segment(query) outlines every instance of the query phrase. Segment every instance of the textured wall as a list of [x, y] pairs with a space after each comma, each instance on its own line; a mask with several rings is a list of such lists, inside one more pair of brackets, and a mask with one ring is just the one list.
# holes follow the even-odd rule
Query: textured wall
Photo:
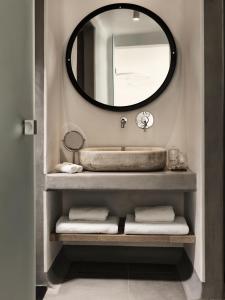
[[[89, 104], [75, 90], [69, 80], [66, 71], [64, 60], [67, 43], [71, 33], [80, 20], [87, 14], [93, 10], [101, 6], [112, 3], [111, 1], [103, 0], [94, 1], [90, 0], [81, 1], [77, 0], [49, 0], [47, 3], [47, 16], [46, 23], [47, 27], [46, 48], [47, 84], [48, 89], [47, 94], [49, 114], [55, 116], [50, 118], [48, 122], [49, 130], [48, 149], [54, 152], [52, 140], [59, 137], [55, 130], [56, 126], [60, 120], [56, 115], [57, 99], [61, 98], [60, 118], [62, 118], [61, 137], [63, 136], [63, 131], [76, 127], [80, 128], [87, 139], [87, 145], [159, 145], [164, 146], [175, 145], [180, 147], [184, 150], [185, 141], [184, 132], [183, 106], [184, 102], [184, 80], [182, 71], [183, 59], [183, 46], [184, 42], [183, 27], [183, 5], [181, 0], [165, 1], [134, 1], [133, 3], [139, 4], [151, 9], [164, 19], [170, 28], [175, 38], [179, 52], [177, 69], [173, 79], [167, 90], [162, 94], [158, 100], [143, 108], [131, 112], [119, 113], [105, 111]], [[151, 111], [155, 118], [154, 126], [145, 133], [137, 127], [135, 123], [136, 116], [140, 111]], [[120, 117], [125, 114], [128, 118], [128, 125], [126, 129], [121, 130], [120, 125]], [[48, 167], [51, 168], [54, 162], [51, 155], [48, 160]]]

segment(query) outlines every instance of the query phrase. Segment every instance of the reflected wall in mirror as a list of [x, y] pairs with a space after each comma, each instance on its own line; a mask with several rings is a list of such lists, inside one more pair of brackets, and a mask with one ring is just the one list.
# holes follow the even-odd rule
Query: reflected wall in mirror
[[115, 4], [106, 6], [93, 12], [81, 21], [72, 34], [67, 47], [66, 62], [68, 74], [74, 86], [82, 96], [90, 102], [103, 108], [118, 111], [124, 111], [138, 108], [154, 100], [165, 90], [172, 78], [176, 64], [176, 46], [172, 35], [169, 29], [159, 16], [144, 8], [136, 5], [128, 4]]

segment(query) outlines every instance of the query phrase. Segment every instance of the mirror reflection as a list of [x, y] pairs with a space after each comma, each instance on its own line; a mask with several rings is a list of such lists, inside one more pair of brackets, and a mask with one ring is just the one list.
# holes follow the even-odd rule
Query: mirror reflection
[[147, 15], [132, 9], [113, 9], [104, 12], [90, 19], [82, 28], [79, 32], [74, 42], [72, 50], [71, 59], [72, 71], [79, 87], [91, 98], [101, 103], [112, 106], [120, 107], [133, 105], [141, 102], [152, 96], [163, 84], [169, 72], [171, 61], [171, 51], [169, 42], [165, 33], [159, 24]]

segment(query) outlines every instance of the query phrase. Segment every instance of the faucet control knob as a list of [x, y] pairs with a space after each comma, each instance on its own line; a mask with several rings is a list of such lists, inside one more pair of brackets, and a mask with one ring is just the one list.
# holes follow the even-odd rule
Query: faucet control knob
[[138, 127], [145, 130], [153, 126], [154, 120], [153, 115], [151, 113], [147, 112], [142, 112], [138, 114], [136, 118], [136, 123]]
[[120, 119], [121, 124], [121, 128], [125, 128], [126, 125], [128, 120], [126, 117], [121, 117], [121, 121]]

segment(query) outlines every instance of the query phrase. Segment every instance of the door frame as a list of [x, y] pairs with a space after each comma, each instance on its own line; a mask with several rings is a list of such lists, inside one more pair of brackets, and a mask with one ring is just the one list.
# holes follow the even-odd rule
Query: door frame
[[224, 16], [224, 5], [223, 0], [204, 0], [204, 42], [205, 52], [204, 56], [205, 62], [205, 257], [206, 281], [203, 286], [203, 299], [207, 299], [216, 298], [221, 299], [223, 294], [224, 276], [224, 228], [223, 230], [224, 222], [223, 207], [224, 197], [223, 192], [224, 178], [223, 174], [224, 156], [224, 58], [224, 24], [223, 20]]

